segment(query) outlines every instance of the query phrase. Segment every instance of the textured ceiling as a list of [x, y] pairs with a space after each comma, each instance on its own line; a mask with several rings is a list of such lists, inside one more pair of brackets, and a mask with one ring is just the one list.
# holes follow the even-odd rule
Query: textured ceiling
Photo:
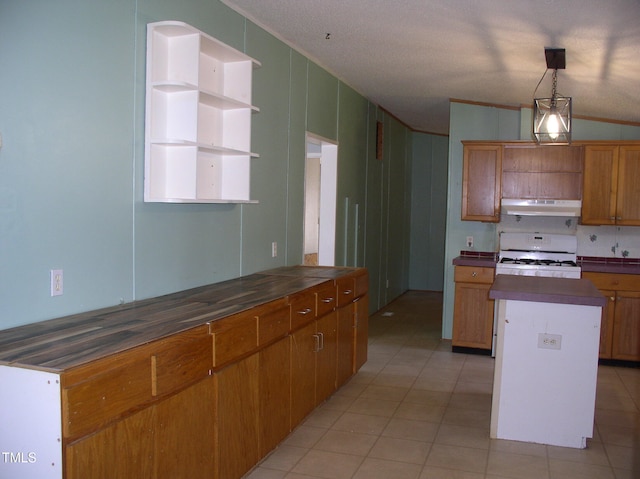
[[[281, 0], [221, 0], [227, 5], [253, 21], [311, 59], [415, 130], [443, 134], [449, 133], [449, 98], [514, 106], [531, 104], [535, 90], [546, 69], [544, 47], [566, 48], [566, 70], [558, 71], [558, 93], [573, 97], [573, 116], [587, 116], [640, 123], [640, 0]], [[537, 96], [551, 96], [550, 71], [539, 87]]]

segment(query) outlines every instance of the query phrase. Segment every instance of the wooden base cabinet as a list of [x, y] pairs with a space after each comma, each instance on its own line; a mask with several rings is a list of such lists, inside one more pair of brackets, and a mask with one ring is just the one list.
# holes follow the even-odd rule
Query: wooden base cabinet
[[214, 465], [214, 437], [213, 418], [214, 390], [212, 378], [208, 377], [188, 389], [133, 414], [87, 437], [65, 446], [65, 479], [106, 479], [130, 477], [167, 479], [176, 478], [210, 478]]
[[594, 284], [608, 300], [607, 305], [603, 309], [600, 348], [600, 358], [639, 362], [640, 358], [640, 275], [582, 272], [582, 277], [591, 280]]
[[337, 312], [334, 311], [317, 320], [317, 332], [320, 336], [320, 348], [317, 352], [316, 363], [316, 406], [328, 398], [337, 388], [336, 380], [337, 366]]
[[366, 362], [368, 355], [368, 344], [369, 298], [368, 293], [356, 299], [355, 304], [355, 328], [356, 330], [354, 339], [355, 343], [354, 349], [355, 349], [353, 373], [357, 372]]
[[216, 421], [215, 436], [217, 473], [214, 477], [219, 479], [228, 478], [240, 478], [260, 460], [258, 423], [259, 405], [259, 357], [257, 353], [249, 357], [233, 364], [214, 374], [216, 385], [217, 400], [215, 410]]
[[301, 329], [292, 333], [291, 376], [291, 424], [293, 428], [298, 424], [319, 404], [336, 390], [337, 352], [337, 312], [331, 313], [313, 321]]
[[493, 331], [494, 301], [489, 298], [489, 290], [492, 284], [495, 271], [494, 268], [480, 268], [465, 266], [455, 266], [455, 290], [452, 344], [453, 348], [469, 348], [490, 351], [492, 347]]
[[291, 399], [290, 395], [291, 381], [291, 370], [289, 366], [291, 359], [291, 337], [287, 337], [260, 351], [259, 356], [259, 389], [260, 393], [258, 425], [259, 434], [260, 456], [264, 457], [278, 445], [291, 431]]
[[337, 327], [338, 325], [337, 338], [338, 343], [337, 348], [338, 353], [336, 382], [338, 387], [344, 384], [354, 373], [355, 350], [356, 344], [356, 322], [355, 303], [349, 303], [348, 305], [337, 310]]

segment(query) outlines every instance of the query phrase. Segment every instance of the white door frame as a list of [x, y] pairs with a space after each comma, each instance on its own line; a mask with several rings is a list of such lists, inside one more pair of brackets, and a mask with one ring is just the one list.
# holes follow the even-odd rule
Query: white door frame
[[308, 132], [306, 136], [306, 145], [307, 155], [311, 154], [310, 149], [316, 150], [320, 146], [320, 199], [318, 264], [322, 266], [335, 266], [336, 207], [337, 201], [337, 168], [338, 146], [336, 142]]

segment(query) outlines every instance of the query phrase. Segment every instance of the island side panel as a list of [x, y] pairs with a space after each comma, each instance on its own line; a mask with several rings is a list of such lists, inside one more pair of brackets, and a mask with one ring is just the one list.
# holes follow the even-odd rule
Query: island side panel
[[497, 349], [490, 437], [578, 448], [586, 448], [586, 438], [592, 438], [597, 374], [601, 308], [594, 306], [508, 300], [499, 300]]

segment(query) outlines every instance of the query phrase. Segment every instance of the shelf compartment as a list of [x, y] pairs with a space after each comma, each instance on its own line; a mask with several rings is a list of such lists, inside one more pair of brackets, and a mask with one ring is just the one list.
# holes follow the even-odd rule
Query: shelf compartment
[[247, 109], [243, 109], [225, 110], [209, 106], [208, 104], [200, 103], [198, 110], [198, 127], [197, 136], [200, 143], [209, 146], [227, 148], [233, 150], [248, 151], [250, 147], [251, 110]]
[[145, 201], [166, 201], [171, 199], [188, 200], [196, 199], [196, 178], [197, 168], [196, 161], [198, 148], [194, 146], [175, 146], [151, 145], [150, 158], [145, 179]]
[[235, 156], [231, 157], [207, 151], [200, 150], [197, 156], [197, 200], [209, 200], [246, 202], [250, 200], [250, 156]]
[[163, 138], [196, 142], [197, 138], [198, 92], [193, 90], [167, 92], [163, 89], [153, 88], [151, 96], [150, 133], [151, 139]]
[[197, 32], [178, 25], [168, 25], [154, 30], [150, 40], [152, 44], [151, 72], [150, 82], [157, 82], [165, 81], [173, 82], [185, 82], [198, 85], [198, 60], [200, 36]]

